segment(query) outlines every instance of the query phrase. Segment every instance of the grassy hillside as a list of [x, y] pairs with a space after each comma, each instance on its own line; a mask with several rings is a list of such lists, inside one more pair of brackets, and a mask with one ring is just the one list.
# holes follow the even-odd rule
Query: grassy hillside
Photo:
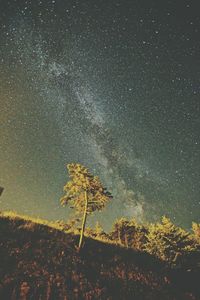
[[199, 284], [200, 272], [198, 266], [194, 266], [188, 269], [187, 265], [174, 269], [170, 269], [167, 265], [146, 253], [139, 252], [116, 245], [112, 243], [100, 241], [87, 237], [83, 248], [81, 252], [77, 253], [76, 248], [79, 236], [63, 232], [56, 223], [50, 223], [46, 221], [19, 216], [12, 214], [0, 213], [0, 299], [5, 300], [20, 299], [47, 300], [68, 299], [73, 300], [92, 299], [108, 299], [118, 300], [129, 299], [144, 300], [148, 299], [155, 300], [174, 300], [176, 299], [185, 300], [189, 299], [194, 300], [200, 299], [200, 289]]

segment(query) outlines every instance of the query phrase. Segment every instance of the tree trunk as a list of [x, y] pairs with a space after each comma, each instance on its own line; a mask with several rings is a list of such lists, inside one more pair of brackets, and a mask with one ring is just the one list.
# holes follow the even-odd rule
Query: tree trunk
[[121, 233], [120, 229], [118, 227], [118, 240], [120, 244], [122, 244]]
[[86, 222], [87, 213], [88, 203], [88, 198], [87, 191], [85, 191], [85, 206], [83, 218], [81, 231], [80, 236], [79, 244], [78, 249], [79, 252], [82, 246], [83, 239], [84, 233]]
[[126, 232], [125, 235], [125, 245], [128, 249], [129, 246], [128, 243], [128, 238]]

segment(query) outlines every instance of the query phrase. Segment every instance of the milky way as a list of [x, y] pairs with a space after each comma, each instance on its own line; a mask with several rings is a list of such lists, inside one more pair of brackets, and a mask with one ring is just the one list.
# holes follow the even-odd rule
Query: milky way
[[0, 156], [1, 170], [0, 185], [6, 187], [0, 202], [2, 209], [11, 209], [51, 219], [65, 218], [67, 213], [59, 204], [63, 185], [67, 179], [65, 163], [79, 162], [85, 165], [94, 173], [99, 176], [114, 196], [106, 211], [97, 217], [108, 228], [115, 218], [122, 216], [135, 217], [140, 221], [158, 220], [164, 213], [180, 225], [190, 227], [191, 220], [198, 221], [200, 205], [199, 193], [200, 161], [199, 131], [200, 127], [199, 106], [200, 80], [198, 35], [200, 22], [194, 5], [181, 1], [182, 13], [179, 6], [170, 1], [162, 8], [152, 0], [148, 3], [113, 1], [107, 4], [103, 1], [90, 3], [85, 1], [9, 1], [4, 3], [1, 13], [1, 49], [0, 91], [1, 113], [1, 141]]

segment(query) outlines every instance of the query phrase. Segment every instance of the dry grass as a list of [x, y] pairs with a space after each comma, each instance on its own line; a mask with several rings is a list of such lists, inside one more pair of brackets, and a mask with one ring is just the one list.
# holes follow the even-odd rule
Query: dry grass
[[19, 215], [14, 212], [4, 212], [0, 214], [0, 257], [3, 258], [0, 263], [0, 299], [13, 299], [11, 300], [23, 299], [60, 300], [58, 299], [83, 300], [103, 299], [124, 300], [132, 299], [141, 300], [186, 300], [193, 299], [197, 300], [199, 291], [198, 286], [194, 284], [194, 279], [200, 275], [199, 273], [193, 277], [194, 273], [187, 274], [179, 271], [171, 270], [163, 263], [147, 254], [138, 252], [118, 246], [115, 242], [105, 241], [90, 238], [89, 236], [85, 238], [84, 246], [81, 252], [77, 254], [76, 247], [79, 236], [71, 233], [63, 232], [61, 226], [55, 222], [51, 222], [44, 220], [23, 215]]

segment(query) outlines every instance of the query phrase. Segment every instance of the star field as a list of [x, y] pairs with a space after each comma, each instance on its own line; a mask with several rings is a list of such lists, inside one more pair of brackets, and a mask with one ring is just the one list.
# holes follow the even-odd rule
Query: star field
[[141, 221], [158, 220], [161, 215], [167, 215], [176, 223], [189, 228], [192, 221], [199, 222], [200, 202], [199, 194], [200, 164], [200, 97], [200, 42], [199, 38], [200, 20], [198, 9], [198, 1], [136, 1], [37, 1], [12, 1], [1, 1], [0, 24], [0, 102], [1, 106], [0, 117], [0, 185], [6, 188], [1, 197], [0, 209], [10, 209], [51, 219], [66, 218], [68, 213], [59, 204], [62, 188], [67, 179], [65, 163], [76, 162], [84, 164], [94, 173], [99, 176], [112, 193], [114, 198], [105, 212], [97, 217], [107, 227], [119, 216], [135, 217]]

